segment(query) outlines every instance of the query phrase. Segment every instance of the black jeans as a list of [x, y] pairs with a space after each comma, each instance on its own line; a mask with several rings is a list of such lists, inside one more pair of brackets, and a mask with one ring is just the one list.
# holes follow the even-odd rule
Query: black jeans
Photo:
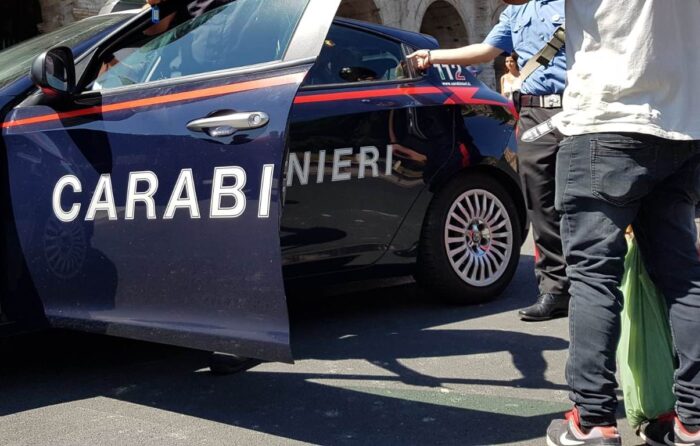
[[[564, 137], [560, 132], [554, 131], [533, 142], [518, 141], [518, 151], [519, 173], [525, 198], [528, 215], [532, 225], [533, 235], [538, 254], [535, 264], [535, 274], [537, 278], [540, 294], [549, 293], [563, 295], [568, 294], [569, 284], [566, 274], [566, 264], [563, 253], [560, 235], [560, 219], [554, 205], [555, 197], [555, 177], [556, 159], [560, 143]], [[548, 109], [532, 107], [522, 107], [518, 126], [519, 134], [544, 122], [561, 111], [561, 109]]]
[[566, 138], [561, 146], [557, 161], [556, 207], [562, 213], [561, 232], [571, 285], [569, 358], [566, 371], [571, 399], [578, 408], [584, 426], [615, 425], [616, 398], [615, 355], [620, 333], [620, 313], [623, 302], [620, 287], [627, 247], [623, 231], [632, 224], [649, 273], [668, 301], [673, 338], [680, 362], [675, 377], [676, 411], [685, 424], [700, 424], [700, 270], [700, 261], [695, 249], [696, 229], [694, 224], [695, 206], [700, 197], [700, 141], [674, 141], [638, 134], [592, 134]]

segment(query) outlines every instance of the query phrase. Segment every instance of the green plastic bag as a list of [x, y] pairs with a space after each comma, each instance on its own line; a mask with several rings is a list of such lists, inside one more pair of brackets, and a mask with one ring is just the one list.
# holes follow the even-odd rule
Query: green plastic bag
[[672, 389], [675, 364], [674, 353], [665, 299], [649, 277], [642, 260], [636, 242], [632, 239], [625, 261], [625, 272], [621, 286], [624, 297], [624, 307], [622, 313], [622, 332], [618, 349], [618, 362], [627, 419], [633, 427], [639, 426], [643, 421], [653, 419], [674, 409], [675, 399]]

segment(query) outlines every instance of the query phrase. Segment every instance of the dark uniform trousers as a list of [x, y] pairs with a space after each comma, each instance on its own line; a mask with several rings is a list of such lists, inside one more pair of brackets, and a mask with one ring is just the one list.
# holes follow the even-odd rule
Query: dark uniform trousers
[[[555, 174], [556, 158], [560, 143], [565, 137], [556, 130], [533, 142], [518, 141], [519, 172], [528, 212], [528, 217], [532, 224], [533, 234], [538, 254], [535, 263], [535, 272], [538, 282], [540, 293], [568, 294], [569, 284], [566, 273], [566, 266], [560, 234], [560, 217], [554, 206], [555, 190]], [[558, 108], [549, 109], [536, 107], [522, 106], [518, 128], [519, 136], [529, 129], [549, 119], [562, 110]]]

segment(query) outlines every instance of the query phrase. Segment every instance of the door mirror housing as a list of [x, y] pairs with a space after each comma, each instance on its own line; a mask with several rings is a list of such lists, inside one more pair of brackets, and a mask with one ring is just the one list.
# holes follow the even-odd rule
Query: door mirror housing
[[66, 47], [56, 47], [39, 55], [34, 61], [30, 72], [31, 78], [35, 85], [41, 89], [46, 94], [50, 96], [70, 96], [74, 93], [76, 81], [74, 57], [70, 48]]

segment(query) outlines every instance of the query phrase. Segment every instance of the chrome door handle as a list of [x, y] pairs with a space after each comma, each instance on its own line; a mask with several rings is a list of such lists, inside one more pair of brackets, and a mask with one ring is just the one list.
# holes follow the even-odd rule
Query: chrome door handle
[[269, 116], [263, 112], [244, 112], [240, 113], [235, 113], [216, 115], [191, 121], [187, 124], [187, 128], [191, 131], [196, 132], [204, 132], [214, 137], [229, 136], [240, 130], [248, 130], [260, 128], [266, 126], [269, 122]]

